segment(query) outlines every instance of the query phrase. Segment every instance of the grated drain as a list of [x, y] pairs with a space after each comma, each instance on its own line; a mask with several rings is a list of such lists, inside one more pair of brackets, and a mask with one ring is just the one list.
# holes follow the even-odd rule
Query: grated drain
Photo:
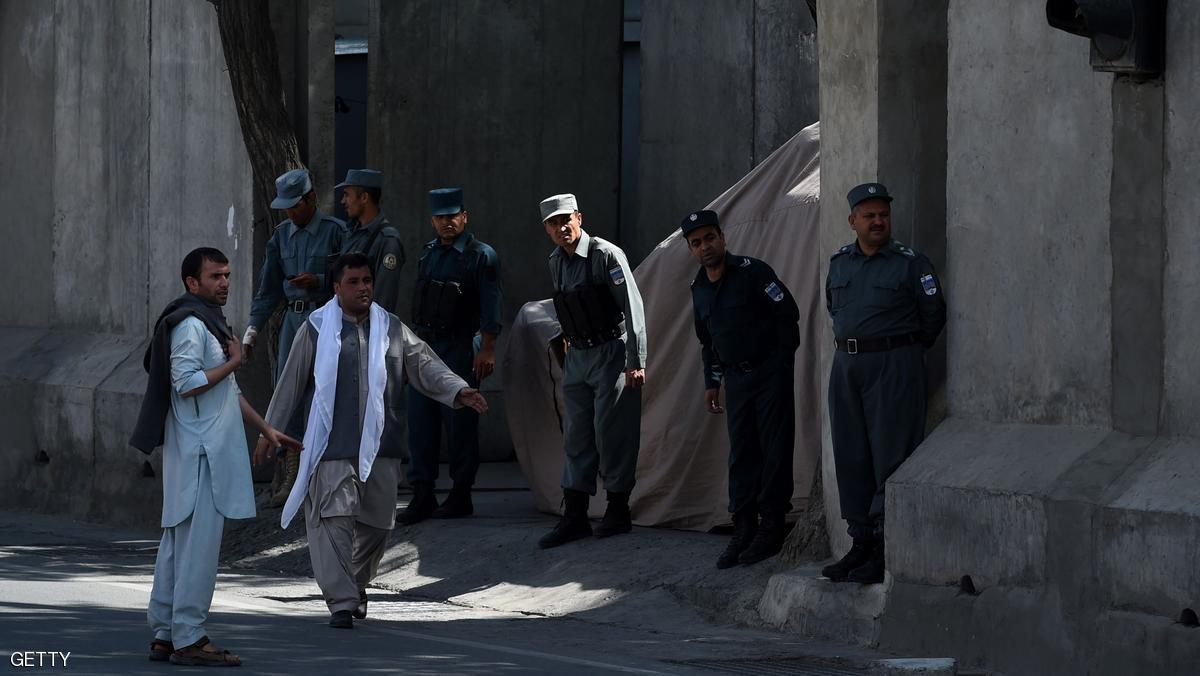
[[742, 659], [688, 660], [673, 662], [678, 665], [724, 673], [773, 676], [862, 676], [867, 673], [865, 669], [814, 658], [767, 658], [757, 659]]

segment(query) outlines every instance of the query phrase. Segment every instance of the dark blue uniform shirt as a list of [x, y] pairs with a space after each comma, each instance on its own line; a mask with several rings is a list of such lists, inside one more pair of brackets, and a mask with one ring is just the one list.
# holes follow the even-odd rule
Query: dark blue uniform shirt
[[692, 284], [695, 330], [703, 348], [702, 355], [706, 390], [719, 387], [722, 370], [721, 365], [758, 364], [775, 355], [786, 355], [789, 361], [799, 345], [799, 311], [794, 298], [769, 265], [760, 260], [726, 252], [724, 276], [715, 282], [709, 281], [706, 271], [702, 266]]
[[502, 293], [498, 256], [492, 247], [475, 238], [471, 233], [464, 232], [450, 245], [445, 245], [437, 238], [423, 246], [418, 264], [418, 277], [447, 282], [459, 282], [478, 302], [478, 312], [469, 317], [472, 326], [455, 327], [497, 335], [502, 331], [500, 317]]
[[866, 339], [915, 334], [925, 347], [931, 347], [946, 322], [946, 306], [939, 280], [929, 258], [893, 239], [873, 256], [866, 256], [856, 242], [843, 247], [833, 254], [826, 283], [826, 299], [836, 339]]

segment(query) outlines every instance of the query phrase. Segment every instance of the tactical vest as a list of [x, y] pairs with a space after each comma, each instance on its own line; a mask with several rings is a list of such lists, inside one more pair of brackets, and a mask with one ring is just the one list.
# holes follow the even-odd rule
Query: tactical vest
[[621, 323], [624, 319], [623, 312], [614, 299], [608, 285], [594, 281], [590, 260], [588, 262], [588, 283], [570, 292], [559, 291], [554, 294], [553, 301], [562, 332], [571, 347], [580, 348], [590, 348], [621, 337]]
[[472, 240], [471, 245], [455, 258], [455, 273], [462, 281], [437, 280], [432, 278], [423, 260], [418, 263], [418, 278], [413, 297], [413, 324], [422, 340], [451, 340], [473, 336], [479, 327], [480, 307], [480, 293], [469, 263], [481, 259], [478, 240]]

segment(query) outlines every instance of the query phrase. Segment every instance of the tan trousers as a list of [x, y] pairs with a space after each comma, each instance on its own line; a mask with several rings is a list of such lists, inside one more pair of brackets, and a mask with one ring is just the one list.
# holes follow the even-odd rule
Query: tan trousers
[[320, 462], [310, 481], [305, 506], [305, 521], [314, 576], [331, 613], [342, 610], [354, 610], [359, 602], [359, 593], [374, 578], [395, 522], [396, 498], [401, 469], [401, 460], [393, 458], [376, 458], [366, 484], [359, 480], [356, 460], [335, 460]]

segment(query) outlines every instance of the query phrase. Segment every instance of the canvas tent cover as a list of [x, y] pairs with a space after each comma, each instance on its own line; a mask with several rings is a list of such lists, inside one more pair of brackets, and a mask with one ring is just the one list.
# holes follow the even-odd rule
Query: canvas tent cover
[[[631, 506], [636, 524], [703, 530], [729, 522], [727, 482], [728, 442], [725, 415], [712, 415], [705, 410], [700, 346], [694, 331], [690, 285], [699, 268], [676, 228], [633, 272], [645, 301], [648, 349], [639, 459]], [[707, 207], [719, 213], [729, 251], [767, 261], [792, 292], [799, 306], [801, 342], [795, 359], [796, 417], [793, 508], [802, 508], [807, 500], [820, 450], [818, 353], [818, 312], [824, 311], [820, 276], [819, 181], [819, 124], [802, 130]], [[561, 369], [548, 344], [560, 332], [551, 300], [526, 303], [513, 325], [504, 360], [507, 416], [518, 461], [531, 487], [538, 510], [559, 513], [563, 464]], [[603, 499], [590, 503], [594, 516], [603, 512]]]

